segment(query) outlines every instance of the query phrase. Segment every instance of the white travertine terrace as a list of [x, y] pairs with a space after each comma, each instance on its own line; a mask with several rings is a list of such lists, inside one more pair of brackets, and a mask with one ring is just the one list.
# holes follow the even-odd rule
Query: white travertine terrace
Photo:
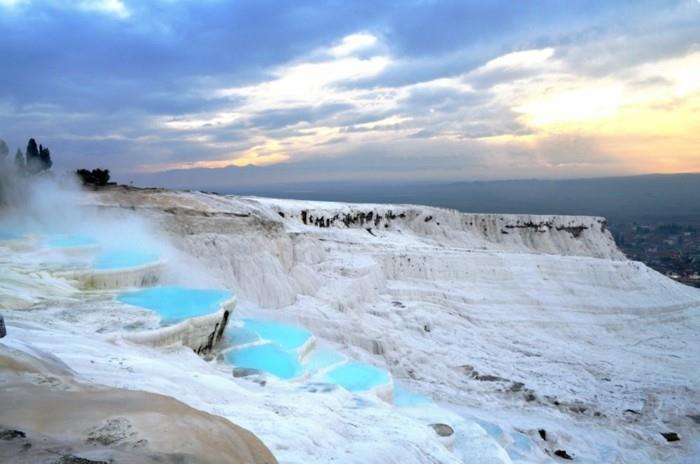
[[112, 269], [99, 269], [91, 268], [72, 271], [62, 271], [58, 275], [68, 280], [74, 281], [77, 287], [84, 290], [112, 290], [124, 288], [135, 288], [150, 286], [154, 285], [159, 282], [166, 268], [166, 262], [163, 260], [158, 260], [153, 262], [131, 267], [118, 268]]
[[[359, 407], [355, 396], [339, 388], [327, 393], [308, 393], [300, 383], [269, 380], [265, 387], [232, 377], [230, 366], [205, 361], [187, 348], [158, 349], [95, 334], [95, 327], [122, 322], [113, 309], [81, 300], [51, 275], [9, 263], [0, 286], [8, 336], [1, 342], [26, 351], [25, 343], [52, 353], [80, 376], [105, 385], [168, 395], [193, 407], [229, 418], [256, 433], [282, 462], [482, 463], [549, 462], [557, 449], [564, 449], [578, 462], [613, 463], [691, 462], [700, 452], [700, 432], [692, 417], [700, 417], [700, 344], [700, 291], [677, 283], [638, 262], [630, 261], [618, 250], [602, 218], [487, 214], [477, 215], [421, 206], [330, 203], [216, 196], [201, 193], [112, 188], [95, 195], [92, 200], [104, 209], [132, 211], [160, 225], [183, 258], [173, 265], [188, 286], [194, 278], [209, 279], [201, 285], [226, 288], [238, 296], [237, 314], [300, 324], [317, 336], [317, 342], [354, 359], [389, 370], [396, 384], [430, 397], [443, 409], [412, 408], [408, 411], [368, 398]], [[453, 451], [447, 450], [430, 426], [441, 422], [455, 428]], [[659, 433], [677, 431], [682, 441], [670, 444]], [[547, 440], [541, 439], [537, 430], [546, 428]], [[96, 314], [84, 319], [82, 311]]]
[[189, 347], [199, 354], [208, 353], [221, 338], [236, 304], [235, 296], [220, 304], [216, 312], [200, 316], [188, 318], [175, 324], [151, 330], [136, 332], [123, 332], [112, 335], [113, 339], [119, 338], [136, 343], [144, 344], [156, 347], [180, 345]]

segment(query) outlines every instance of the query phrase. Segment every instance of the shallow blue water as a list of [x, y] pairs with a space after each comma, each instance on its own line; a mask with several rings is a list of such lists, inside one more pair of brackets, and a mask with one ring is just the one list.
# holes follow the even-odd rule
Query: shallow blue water
[[252, 346], [244, 348], [232, 350], [225, 353], [224, 357], [227, 361], [235, 366], [258, 369], [273, 375], [282, 379], [290, 379], [298, 376], [302, 371], [301, 366], [295, 352], [283, 349], [279, 345], [272, 343]]
[[273, 342], [286, 349], [297, 349], [304, 345], [312, 335], [309, 331], [299, 327], [274, 322], [255, 319], [244, 319], [244, 328], [256, 333], [261, 339]]
[[130, 250], [117, 250], [102, 253], [96, 257], [93, 263], [93, 267], [97, 269], [116, 269], [140, 266], [145, 264], [152, 263], [158, 260], [159, 256], [154, 253], [143, 252]]
[[527, 453], [532, 450], [532, 446], [530, 438], [526, 435], [520, 432], [512, 431], [510, 435], [513, 441], [513, 447], [519, 451]]
[[503, 434], [503, 430], [499, 426], [495, 424], [478, 419], [474, 419], [491, 437], [496, 439], [500, 439]]
[[431, 403], [431, 399], [425, 396], [408, 390], [397, 384], [395, 384], [394, 387], [393, 399], [395, 405], [400, 407], [413, 406], [423, 404], [427, 404]]
[[261, 338], [253, 331], [244, 327], [237, 327], [229, 326], [226, 331], [225, 335], [227, 340], [231, 345], [235, 346], [247, 344], [255, 342]]
[[122, 293], [117, 298], [120, 302], [153, 310], [159, 314], [163, 323], [167, 324], [177, 322], [184, 319], [211, 313], [219, 309], [220, 304], [231, 298], [233, 294], [224, 290], [197, 289], [178, 287], [155, 287], [137, 291]]
[[[233, 327], [227, 330], [227, 337], [232, 345], [242, 345], [261, 340], [266, 343], [231, 350], [224, 354], [225, 360], [235, 366], [258, 369], [284, 379], [296, 378], [304, 372], [314, 374], [326, 368], [332, 368], [324, 376], [322, 381], [343, 387], [351, 391], [365, 391], [380, 385], [388, 384], [390, 380], [389, 372], [367, 364], [353, 361], [347, 362], [347, 358], [341, 354], [330, 350], [315, 350], [302, 365], [299, 360], [297, 350], [301, 347], [312, 337], [312, 333], [300, 327], [257, 319], [243, 319], [243, 327]], [[408, 392], [403, 397], [405, 402], [430, 401], [419, 395], [410, 396]]]
[[390, 380], [388, 373], [384, 370], [364, 363], [352, 361], [333, 369], [326, 374], [327, 380], [343, 387], [350, 391], [364, 391], [382, 385], [388, 384]]
[[64, 248], [85, 246], [98, 244], [95, 240], [88, 236], [82, 235], [75, 235], [61, 234], [59, 235], [53, 235], [46, 238], [44, 242], [47, 247], [54, 248]]
[[334, 351], [326, 350], [317, 350], [308, 359], [304, 365], [305, 370], [310, 373], [313, 374], [323, 369], [346, 360], [344, 356]]
[[507, 448], [507, 452], [509, 456], [512, 460], [516, 460], [527, 461], [526, 457], [532, 450], [532, 446], [529, 437], [522, 433], [516, 431], [512, 431], [510, 435], [513, 440], [513, 445]]
[[242, 345], [258, 341], [263, 341], [267, 343], [230, 350], [224, 356], [225, 360], [235, 366], [258, 369], [283, 379], [289, 379], [299, 376], [303, 371], [298, 354], [296, 350], [305, 344], [312, 335], [309, 331], [296, 326], [255, 319], [242, 319], [243, 327], [232, 327], [227, 330], [226, 336], [232, 345]]

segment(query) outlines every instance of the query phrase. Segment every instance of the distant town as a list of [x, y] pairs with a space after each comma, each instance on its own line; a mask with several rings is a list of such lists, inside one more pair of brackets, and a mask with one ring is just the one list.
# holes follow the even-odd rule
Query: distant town
[[700, 288], [700, 227], [695, 225], [665, 224], [643, 224], [632, 222], [633, 223], [610, 224], [610, 228], [618, 245], [630, 259], [640, 261], [659, 272], [675, 280], [685, 284]]

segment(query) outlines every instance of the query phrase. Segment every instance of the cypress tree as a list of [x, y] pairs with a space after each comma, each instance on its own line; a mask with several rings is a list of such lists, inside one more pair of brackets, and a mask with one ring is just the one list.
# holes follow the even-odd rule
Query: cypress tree
[[26, 153], [26, 169], [28, 173], [33, 174], [38, 173], [41, 169], [41, 163], [39, 157], [39, 151], [35, 139], [31, 138], [30, 139], [27, 146]]
[[43, 147], [40, 145], [39, 155], [39, 159], [41, 164], [41, 170], [49, 170], [52, 166], [52, 161], [50, 156], [50, 152], [48, 147]]
[[37, 146], [35, 139], [31, 138], [28, 143], [26, 154], [26, 169], [29, 174], [35, 174], [50, 169], [52, 165], [49, 148], [42, 145]]

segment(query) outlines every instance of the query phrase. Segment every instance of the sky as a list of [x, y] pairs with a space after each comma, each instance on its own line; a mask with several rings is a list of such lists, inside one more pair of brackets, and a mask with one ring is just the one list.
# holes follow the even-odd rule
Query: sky
[[181, 170], [176, 175], [239, 179], [254, 171], [255, 183], [286, 181], [423, 181], [526, 178], [562, 178], [649, 173], [700, 172], [700, 1], [460, 0], [347, 1], [99, 0], [0, 0], [0, 135], [14, 151], [32, 137], [51, 148], [56, 169], [108, 167], [119, 180], [145, 179], [158, 184], [162, 171]]

